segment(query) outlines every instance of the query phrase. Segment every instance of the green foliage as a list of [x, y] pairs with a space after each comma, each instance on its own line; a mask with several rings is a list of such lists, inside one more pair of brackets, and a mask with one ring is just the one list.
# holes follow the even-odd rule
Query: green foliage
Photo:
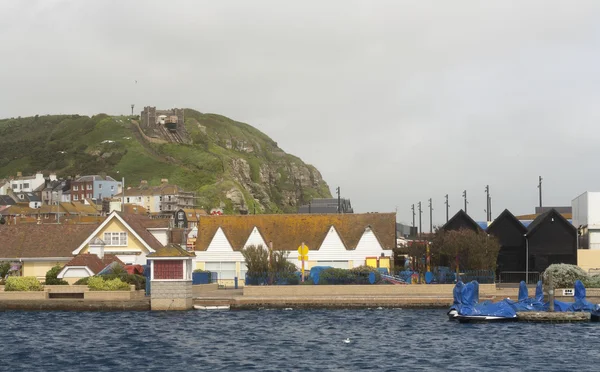
[[211, 273], [210, 271], [201, 269], [196, 269], [192, 272], [195, 273]]
[[257, 246], [249, 246], [242, 250], [243, 255], [247, 266], [247, 274], [249, 278], [268, 278], [268, 283], [275, 283], [279, 282], [289, 284], [298, 284], [299, 281], [295, 273], [297, 269], [296, 265], [288, 260], [288, 251], [271, 251], [265, 248], [261, 245]]
[[21, 277], [11, 276], [6, 279], [5, 286], [5, 291], [42, 291], [43, 287], [41, 283], [36, 279], [38, 278], [30, 276], [28, 277]]
[[[438, 230], [435, 234], [430, 249], [430, 258], [431, 266], [450, 266], [455, 269], [457, 260], [461, 270], [496, 270], [497, 257], [500, 249], [500, 245], [497, 239], [484, 233], [480, 233], [467, 229], [461, 229], [457, 231], [450, 231]], [[420, 259], [424, 253], [419, 256], [417, 255], [412, 256]]]
[[247, 268], [247, 273], [249, 276], [258, 275], [262, 275], [269, 272], [269, 254], [268, 250], [261, 245], [256, 246], [252, 245], [252, 246], [247, 247], [241, 251], [245, 261]]
[[89, 279], [92, 277], [85, 277], [78, 280], [73, 284], [75, 285], [88, 285]]
[[129, 284], [122, 281], [118, 278], [110, 279], [105, 280], [102, 276], [97, 276], [93, 277], [90, 277], [88, 281], [88, 286], [90, 290], [99, 291], [121, 291], [130, 289]]
[[10, 271], [11, 265], [11, 263], [6, 261], [2, 261], [1, 263], [0, 261], [0, 280], [2, 280], [7, 276]]
[[377, 269], [366, 266], [361, 266], [349, 270], [337, 268], [332, 268], [324, 269], [319, 275], [319, 284], [339, 285], [346, 284], [370, 284], [369, 279], [369, 275], [371, 272], [375, 273], [376, 278], [375, 283], [379, 283], [381, 280], [381, 275], [377, 270]]
[[57, 278], [57, 276], [62, 269], [62, 266], [58, 265], [57, 265], [53, 267], [46, 273], [45, 285], [68, 285], [68, 282], [62, 279]]
[[542, 273], [543, 283], [548, 286], [551, 280], [554, 288], [573, 288], [575, 281], [581, 280], [586, 287], [590, 284], [593, 286], [599, 280], [595, 277], [591, 277], [582, 269], [576, 265], [562, 264], [552, 264]]

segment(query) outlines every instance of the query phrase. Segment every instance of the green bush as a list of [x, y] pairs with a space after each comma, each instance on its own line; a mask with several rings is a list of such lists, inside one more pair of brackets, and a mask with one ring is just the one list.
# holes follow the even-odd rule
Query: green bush
[[84, 277], [75, 282], [74, 285], [86, 285], [87, 287], [90, 277]]
[[5, 291], [42, 291], [44, 286], [38, 281], [36, 277], [13, 277], [15, 276], [6, 278]]
[[552, 264], [543, 272], [543, 281], [545, 285], [548, 285], [551, 277], [554, 288], [573, 288], [575, 281], [580, 279], [587, 287], [586, 281], [588, 281], [589, 276], [585, 271], [576, 265], [562, 264]]
[[197, 269], [192, 272], [194, 273], [211, 273], [210, 271], [201, 269]]
[[349, 270], [351, 271], [351, 272], [361, 277], [362, 278], [363, 277], [367, 279], [367, 284], [368, 282], [368, 276], [372, 271], [375, 275], [375, 284], [380, 283], [381, 281], [381, 274], [377, 268], [372, 267], [364, 265], [363, 266], [359, 266]]
[[94, 277], [90, 277], [88, 281], [88, 286], [90, 290], [97, 291], [116, 291], [129, 290], [130, 288], [129, 284], [122, 281], [118, 278], [110, 279], [106, 280], [100, 276], [96, 276]]
[[376, 278], [375, 283], [379, 283], [381, 280], [381, 275], [376, 268], [374, 268], [367, 266], [361, 266], [349, 270], [336, 268], [330, 268], [322, 270], [319, 276], [319, 284], [370, 284], [369, 279], [369, 275], [371, 272], [375, 273]]
[[68, 282], [62, 279], [57, 278], [57, 276], [62, 269], [61, 265], [57, 265], [53, 267], [46, 273], [45, 285], [68, 285]]

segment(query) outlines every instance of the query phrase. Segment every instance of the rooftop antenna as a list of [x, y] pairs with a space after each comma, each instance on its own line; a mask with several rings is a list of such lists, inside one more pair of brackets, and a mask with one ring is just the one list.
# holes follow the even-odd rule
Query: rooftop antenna
[[[538, 186], [539, 190], [539, 204], [540, 210], [542, 207], [542, 181], [543, 179], [540, 175], [539, 177], [539, 182]], [[541, 214], [541, 211], [540, 212]]]
[[419, 220], [419, 237], [422, 233], [422, 205], [420, 201], [418, 202]]
[[446, 223], [448, 222], [449, 218], [449, 204], [448, 197], [449, 197], [447, 193], [445, 196], [446, 213]]
[[134, 113], [134, 106], [136, 105], [132, 104], [131, 105], [131, 114], [133, 117]]
[[432, 198], [430, 198], [429, 201], [430, 217], [430, 235], [433, 231], [432, 226], [432, 210], [433, 212], [432, 203]]
[[467, 190], [465, 190], [463, 191], [464, 205], [464, 210], [466, 214], [467, 212], [467, 203], [468, 205], [467, 196]]
[[412, 204], [411, 208], [412, 212], [412, 226], [414, 229], [415, 225], [415, 204]]
[[485, 189], [486, 197], [486, 221], [491, 221], [490, 204], [490, 200], [489, 185], [486, 185]]

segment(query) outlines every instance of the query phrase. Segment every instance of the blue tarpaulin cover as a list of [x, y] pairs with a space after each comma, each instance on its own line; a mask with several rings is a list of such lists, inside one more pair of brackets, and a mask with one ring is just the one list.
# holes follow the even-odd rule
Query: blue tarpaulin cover
[[513, 307], [516, 312], [527, 311], [546, 311], [546, 306], [543, 302], [542, 282], [538, 281], [536, 288], [536, 295], [533, 299], [528, 297], [528, 289], [525, 281], [520, 281], [518, 300], [519, 301], [515, 302], [507, 299], [506, 301]]
[[459, 311], [459, 315], [466, 316], [490, 316], [508, 318], [512, 318], [516, 317], [516, 313], [514, 309], [508, 301], [504, 300], [494, 303], [487, 302], [479, 304], [475, 303], [476, 292], [478, 289], [476, 282], [470, 282], [463, 287], [462, 294], [462, 305]]
[[586, 290], [583, 284], [580, 280], [577, 280], [574, 285], [575, 289], [574, 294], [575, 302], [568, 307], [567, 311], [590, 311], [594, 310], [595, 305], [586, 300]]
[[459, 311], [459, 310], [462, 305], [462, 290], [464, 286], [463, 282], [459, 280], [456, 284], [453, 290], [453, 304], [450, 308], [450, 310], [454, 310]]

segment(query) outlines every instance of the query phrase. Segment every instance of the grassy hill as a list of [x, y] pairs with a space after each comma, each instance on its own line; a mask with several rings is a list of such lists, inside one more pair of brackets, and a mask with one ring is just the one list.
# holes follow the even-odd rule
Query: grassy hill
[[205, 208], [222, 207], [229, 213], [235, 212], [240, 208], [246, 208], [251, 212], [264, 213], [295, 212], [298, 205], [317, 197], [330, 197], [330, 191], [317, 169], [294, 156], [283, 152], [272, 139], [252, 126], [216, 114], [204, 114], [193, 110], [185, 109], [185, 126], [193, 141], [191, 145], [169, 143], [157, 144], [145, 141], [130, 117], [100, 114], [92, 117], [76, 115], [40, 116], [0, 120], [0, 178], [16, 175], [17, 170], [27, 174], [42, 170], [46, 174], [53, 171], [61, 177], [105, 173], [117, 179], [125, 176], [127, 186], [137, 186], [141, 180], [147, 180], [149, 184], [159, 184], [161, 179], [166, 178], [173, 184], [198, 192], [200, 206]]

